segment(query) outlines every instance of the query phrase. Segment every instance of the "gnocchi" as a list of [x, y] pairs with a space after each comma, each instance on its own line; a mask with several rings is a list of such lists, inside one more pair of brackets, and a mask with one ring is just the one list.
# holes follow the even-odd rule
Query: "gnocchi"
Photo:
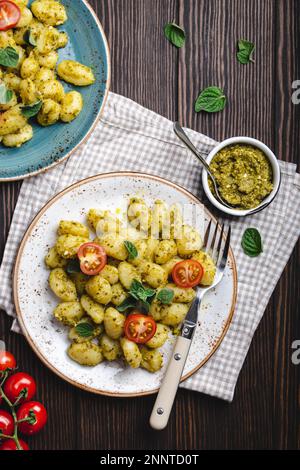
[[[0, 67], [0, 83], [4, 88], [3, 101], [0, 105], [0, 142], [7, 147], [19, 147], [33, 138], [33, 128], [27, 120], [35, 116], [37, 123], [43, 127], [50, 126], [59, 121], [70, 124], [82, 111], [84, 105], [82, 94], [72, 89], [66, 93], [63, 85], [56, 75], [65, 82], [82, 87], [92, 85], [96, 79], [91, 68], [79, 62], [71, 60], [63, 60], [59, 63], [59, 49], [66, 47], [69, 39], [65, 31], [56, 28], [62, 25], [69, 19], [66, 8], [59, 0], [35, 0], [29, 4], [28, 0], [15, 0], [20, 10], [20, 18], [15, 27], [5, 31], [0, 31], [0, 49], [9, 47], [15, 50], [15, 60], [8, 66]], [[32, 109], [24, 111], [24, 107]]]
[[[70, 328], [68, 337], [71, 342], [68, 352], [70, 358], [82, 365], [90, 366], [98, 364], [103, 361], [114, 361], [121, 358], [132, 368], [141, 367], [151, 373], [157, 372], [163, 366], [163, 356], [160, 350], [171, 335], [177, 334], [182, 323], [196, 294], [195, 288], [189, 287], [180, 287], [180, 281], [172, 279], [172, 271], [177, 264], [187, 259], [197, 260], [204, 267], [204, 273], [200, 283], [205, 286], [213, 284], [216, 268], [213, 259], [201, 249], [203, 240], [195, 228], [185, 224], [174, 206], [169, 207], [162, 201], [156, 201], [152, 210], [147, 206], [144, 200], [134, 196], [129, 202], [125, 216], [131, 226], [131, 230], [126, 232], [129, 240], [125, 237], [125, 221], [107, 210], [89, 209], [85, 223], [74, 220], [61, 220], [58, 225], [56, 244], [50, 248], [45, 257], [45, 264], [50, 269], [49, 286], [60, 301], [54, 311], [55, 318]], [[104, 266], [99, 270], [88, 275], [88, 271], [82, 272], [81, 245], [90, 241], [90, 229], [98, 234], [91, 244], [101, 246], [106, 253]], [[164, 237], [164, 228], [168, 225], [165, 214], [169, 214], [173, 232], [168, 239]], [[159, 232], [159, 239], [152, 238], [150, 221], [156, 221], [156, 228]], [[85, 263], [95, 262], [95, 251], [86, 255]], [[147, 335], [154, 324], [155, 328], [152, 335]], [[175, 222], [183, 225], [176, 231]], [[148, 312], [146, 318], [140, 315]], [[131, 320], [126, 322], [132, 312]]]

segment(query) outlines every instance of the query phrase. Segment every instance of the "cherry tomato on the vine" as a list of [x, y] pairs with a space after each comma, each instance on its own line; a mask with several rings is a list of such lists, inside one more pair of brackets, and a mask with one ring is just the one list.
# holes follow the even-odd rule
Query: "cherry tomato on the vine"
[[16, 366], [16, 362], [15, 358], [10, 352], [6, 351], [0, 351], [0, 371], [4, 371], [8, 369], [14, 369]]
[[47, 421], [47, 412], [44, 406], [40, 402], [34, 401], [28, 401], [30, 402], [23, 403], [20, 407], [17, 412], [17, 420], [19, 421], [28, 418], [31, 420], [27, 421], [23, 421], [18, 423], [18, 427], [19, 431], [25, 435], [32, 435], [38, 433], [45, 425]]
[[0, 439], [1, 437], [1, 433], [11, 436], [13, 434], [14, 430], [14, 421], [12, 415], [6, 411], [1, 409], [0, 412]]
[[22, 403], [31, 400], [35, 394], [36, 390], [36, 384], [34, 379], [30, 375], [23, 372], [18, 372], [8, 377], [4, 385], [4, 392], [9, 400], [13, 403], [17, 400], [21, 392], [25, 394], [17, 403]]
[[[0, 446], [0, 450], [9, 450], [14, 451], [18, 450], [16, 443], [13, 439], [6, 439]], [[29, 448], [26, 442], [25, 442], [21, 439], [19, 439], [19, 442], [22, 449], [20, 450], [29, 450]]]

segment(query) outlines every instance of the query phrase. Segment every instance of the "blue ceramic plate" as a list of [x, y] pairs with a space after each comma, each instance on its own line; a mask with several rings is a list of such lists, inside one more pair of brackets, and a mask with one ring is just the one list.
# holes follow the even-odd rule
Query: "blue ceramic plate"
[[84, 101], [84, 108], [81, 114], [70, 124], [58, 123], [49, 127], [43, 128], [36, 123], [35, 118], [31, 119], [35, 134], [31, 140], [19, 148], [7, 148], [0, 146], [0, 181], [8, 181], [22, 179], [36, 174], [46, 170], [68, 157], [88, 136], [96, 124], [103, 108], [108, 91], [110, 79], [110, 63], [108, 45], [102, 28], [94, 12], [85, 0], [61, 0], [67, 9], [68, 21], [58, 29], [68, 32], [69, 42], [66, 48], [59, 50], [59, 61], [66, 59], [73, 59], [92, 67], [96, 78], [95, 84], [87, 87], [75, 87], [62, 82], [66, 90], [77, 89], [82, 93]]

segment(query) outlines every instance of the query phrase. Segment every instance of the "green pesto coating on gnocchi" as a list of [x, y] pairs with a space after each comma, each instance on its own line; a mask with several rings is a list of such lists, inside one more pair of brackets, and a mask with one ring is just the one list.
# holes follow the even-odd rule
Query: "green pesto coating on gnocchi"
[[[140, 367], [151, 373], [157, 372], [163, 366], [163, 354], [161, 350], [172, 335], [178, 334], [182, 323], [196, 294], [196, 290], [191, 287], [179, 287], [172, 278], [172, 270], [177, 263], [187, 259], [195, 259], [203, 266], [204, 274], [200, 282], [204, 286], [213, 284], [216, 269], [213, 260], [208, 254], [201, 250], [202, 240], [200, 235], [194, 227], [184, 224], [173, 206], [169, 207], [162, 201], [155, 201], [153, 207], [148, 207], [144, 200], [138, 197], [133, 197], [128, 201], [129, 209], [119, 217], [110, 210], [91, 208], [86, 215], [86, 223], [67, 219], [62, 220], [58, 223], [56, 244], [50, 248], [45, 257], [45, 264], [50, 269], [49, 284], [52, 290], [61, 301], [54, 310], [55, 318], [70, 328], [68, 335], [71, 345], [68, 350], [69, 357], [80, 364], [89, 366], [96, 365], [103, 361], [120, 361], [133, 368]], [[106, 263], [99, 272], [88, 275], [80, 270], [77, 253], [81, 245], [90, 241], [102, 247], [106, 253]], [[153, 318], [148, 319], [148, 325], [156, 322], [156, 328], [152, 336], [138, 344], [131, 333], [132, 323], [126, 325], [126, 319], [130, 313], [146, 314]], [[169, 239], [164, 238], [164, 230], [168, 223], [166, 217], [168, 213], [174, 230]], [[152, 237], [149, 221], [156, 220], [159, 235], [158, 239]], [[130, 229], [125, 228], [124, 218], [126, 216]], [[179, 221], [181, 227], [174, 227], [175, 220]]]
[[[65, 24], [68, 19], [67, 8], [59, 0], [35, 0], [29, 4], [27, 0], [16, 0], [15, 2], [20, 9], [20, 18], [15, 27], [5, 31], [0, 31], [0, 49], [13, 48], [17, 54], [16, 62], [11, 67], [0, 66], [0, 84], [5, 87], [6, 97], [0, 105], [0, 142], [7, 147], [20, 147], [34, 137], [33, 128], [28, 120], [33, 118], [42, 127], [50, 126], [58, 122], [71, 123], [82, 111], [84, 104], [82, 96], [78, 91], [70, 90], [66, 93], [64, 84], [58, 80], [57, 76], [65, 82], [82, 87], [92, 85], [96, 80], [91, 68], [76, 61], [68, 60], [59, 61], [59, 49], [66, 47], [69, 41], [68, 35], [57, 27]], [[30, 116], [28, 112], [21, 113], [24, 106], [31, 106], [41, 104], [37, 109], [35, 116]]]

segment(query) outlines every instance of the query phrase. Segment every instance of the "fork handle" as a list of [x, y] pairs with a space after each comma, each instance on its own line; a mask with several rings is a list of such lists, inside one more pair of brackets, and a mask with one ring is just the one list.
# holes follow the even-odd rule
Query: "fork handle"
[[163, 430], [167, 425], [179, 384], [192, 341], [189, 339], [179, 336], [176, 341], [172, 356], [169, 362], [167, 370], [158, 394], [150, 417], [150, 426], [156, 430]]

